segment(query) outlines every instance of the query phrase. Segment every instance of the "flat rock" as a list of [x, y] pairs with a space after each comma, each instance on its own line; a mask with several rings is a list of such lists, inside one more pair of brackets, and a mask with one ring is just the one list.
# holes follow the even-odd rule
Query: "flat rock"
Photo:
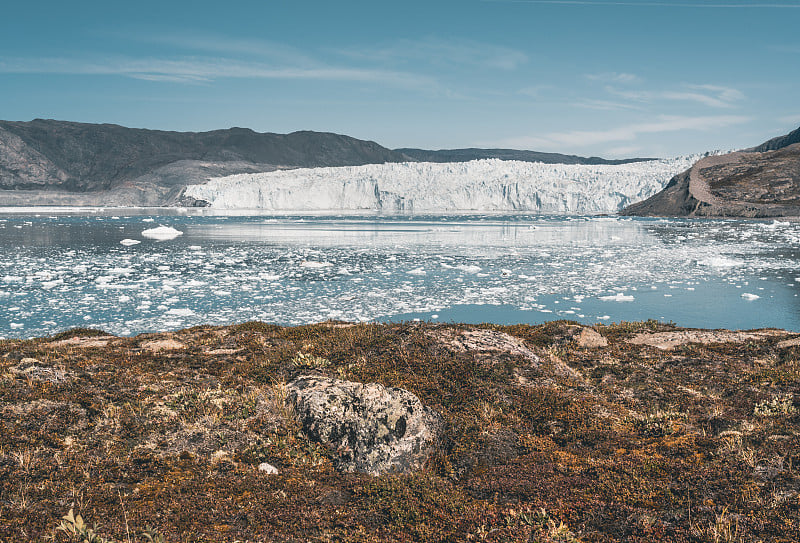
[[575, 331], [573, 338], [578, 347], [587, 348], [599, 348], [608, 346], [608, 342], [606, 338], [590, 327], [579, 327], [579, 329]]
[[721, 330], [683, 330], [679, 331], [652, 333], [641, 333], [627, 340], [628, 343], [640, 345], [649, 345], [664, 350], [691, 343], [709, 344], [714, 343], [725, 343], [730, 342], [739, 343], [750, 340], [760, 340], [771, 337], [786, 335], [790, 332], [779, 330], [767, 330], [748, 332]]
[[327, 446], [334, 454], [334, 465], [341, 471], [353, 472], [357, 471], [375, 475], [391, 472], [407, 473], [422, 468], [440, 437], [442, 426], [441, 418], [410, 392], [399, 388], [389, 388], [375, 383], [365, 384], [306, 374], [289, 383], [287, 401], [293, 405], [303, 429], [310, 438]]
[[524, 357], [532, 362], [539, 362], [538, 356], [524, 344], [523, 340], [502, 332], [488, 329], [475, 329], [456, 332], [450, 330], [444, 331], [439, 339], [456, 352], [471, 352], [476, 353], [503, 352]]
[[161, 340], [154, 340], [145, 342], [141, 344], [141, 348], [154, 352], [176, 350], [182, 350], [186, 348], [185, 344], [173, 339], [165, 339]]
[[781, 341], [777, 344], [777, 347], [782, 349], [800, 345], [800, 337], [797, 337], [793, 338]]
[[83, 348], [97, 348], [106, 347], [111, 340], [116, 339], [114, 336], [99, 336], [81, 337], [78, 336], [52, 342], [51, 345], [56, 347], [71, 346]]

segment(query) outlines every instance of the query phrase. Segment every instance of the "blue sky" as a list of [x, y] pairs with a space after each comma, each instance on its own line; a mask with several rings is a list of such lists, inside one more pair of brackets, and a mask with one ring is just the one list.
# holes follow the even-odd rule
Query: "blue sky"
[[192, 132], [242, 125], [258, 131], [287, 132], [304, 129], [344, 133], [395, 148], [507, 147], [600, 156], [665, 156], [754, 145], [800, 126], [800, 0], [568, 1], [502, 0], [415, 1], [235, 1], [39, 2], [6, 2], [0, 21], [0, 119], [50, 118]]

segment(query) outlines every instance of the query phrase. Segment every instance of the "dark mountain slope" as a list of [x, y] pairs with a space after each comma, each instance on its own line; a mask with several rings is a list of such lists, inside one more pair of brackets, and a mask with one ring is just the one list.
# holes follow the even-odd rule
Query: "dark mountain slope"
[[788, 134], [771, 139], [761, 145], [745, 150], [751, 152], [761, 152], [772, 151], [784, 148], [794, 144], [800, 143], [800, 127]]
[[194, 205], [199, 203], [182, 198], [186, 185], [205, 183], [209, 178], [242, 173], [264, 172], [284, 168], [342, 166], [411, 161], [458, 162], [487, 158], [571, 164], [617, 164], [645, 159], [616, 160], [503, 149], [465, 149], [434, 151], [415, 149], [390, 150], [375, 143], [337, 134], [303, 131], [288, 134], [258, 133], [246, 128], [234, 128], [204, 132], [177, 132], [129, 128], [111, 124], [91, 124], [51, 120], [38, 119], [28, 122], [0, 121], [0, 205], [119, 205], [123, 206]]
[[238, 164], [233, 170], [251, 171], [255, 166], [294, 167], [338, 166], [403, 161], [404, 156], [372, 142], [335, 134], [304, 131], [289, 134], [257, 133], [249, 129], [237, 128], [207, 132], [187, 133], [137, 129], [107, 124], [100, 125], [38, 119], [30, 122], [0, 121], [0, 189], [56, 188], [71, 191], [107, 190], [173, 163], [185, 161]]
[[504, 149], [491, 149], [469, 148], [463, 149], [429, 150], [410, 148], [401, 148], [395, 150], [416, 161], [429, 162], [461, 162], [479, 159], [497, 158], [504, 160], [511, 160], [531, 162], [540, 162], [550, 164], [587, 164], [591, 165], [604, 164], [622, 164], [652, 160], [648, 158], [639, 158], [615, 160], [609, 160], [597, 157], [584, 157], [554, 153], [548, 153], [524, 150]]

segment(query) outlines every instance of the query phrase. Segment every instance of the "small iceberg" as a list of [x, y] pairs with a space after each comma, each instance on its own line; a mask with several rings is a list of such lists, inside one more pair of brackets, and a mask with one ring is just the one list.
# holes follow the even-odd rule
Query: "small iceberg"
[[746, 300], [750, 301], [755, 300], [760, 298], [760, 296], [755, 294], [745, 292], [741, 294], [741, 297]]
[[136, 245], [141, 243], [141, 241], [139, 240], [131, 239], [127, 238], [120, 241], [120, 243], [124, 246], [131, 246]]
[[160, 226], [152, 229], [147, 229], [142, 232], [142, 236], [152, 239], [159, 240], [170, 240], [182, 235], [184, 233], [172, 227]]
[[600, 296], [598, 300], [604, 301], [627, 302], [634, 301], [634, 296], [630, 295], [627, 295], [623, 293], [617, 293], [616, 295]]
[[325, 268], [333, 266], [333, 264], [329, 262], [309, 261], [304, 260], [300, 264], [301, 267], [308, 268]]

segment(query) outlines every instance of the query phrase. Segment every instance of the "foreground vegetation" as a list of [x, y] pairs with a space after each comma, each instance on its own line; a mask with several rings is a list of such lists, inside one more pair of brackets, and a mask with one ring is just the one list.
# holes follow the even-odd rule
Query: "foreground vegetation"
[[[554, 322], [539, 326], [326, 323], [289, 329], [257, 323], [119, 338], [90, 330], [75, 330], [50, 338], [0, 341], [0, 541], [543, 541], [765, 541], [800, 541], [800, 342], [784, 333], [691, 336], [665, 348], [630, 340], [679, 330], [656, 322], [595, 327], [589, 342], [574, 323]], [[330, 451], [304, 436], [286, 399], [286, 382], [308, 372], [408, 389], [444, 417], [444, 438], [424, 469], [414, 474], [373, 476], [334, 471]], [[276, 475], [258, 467], [265, 462], [279, 469]]]

